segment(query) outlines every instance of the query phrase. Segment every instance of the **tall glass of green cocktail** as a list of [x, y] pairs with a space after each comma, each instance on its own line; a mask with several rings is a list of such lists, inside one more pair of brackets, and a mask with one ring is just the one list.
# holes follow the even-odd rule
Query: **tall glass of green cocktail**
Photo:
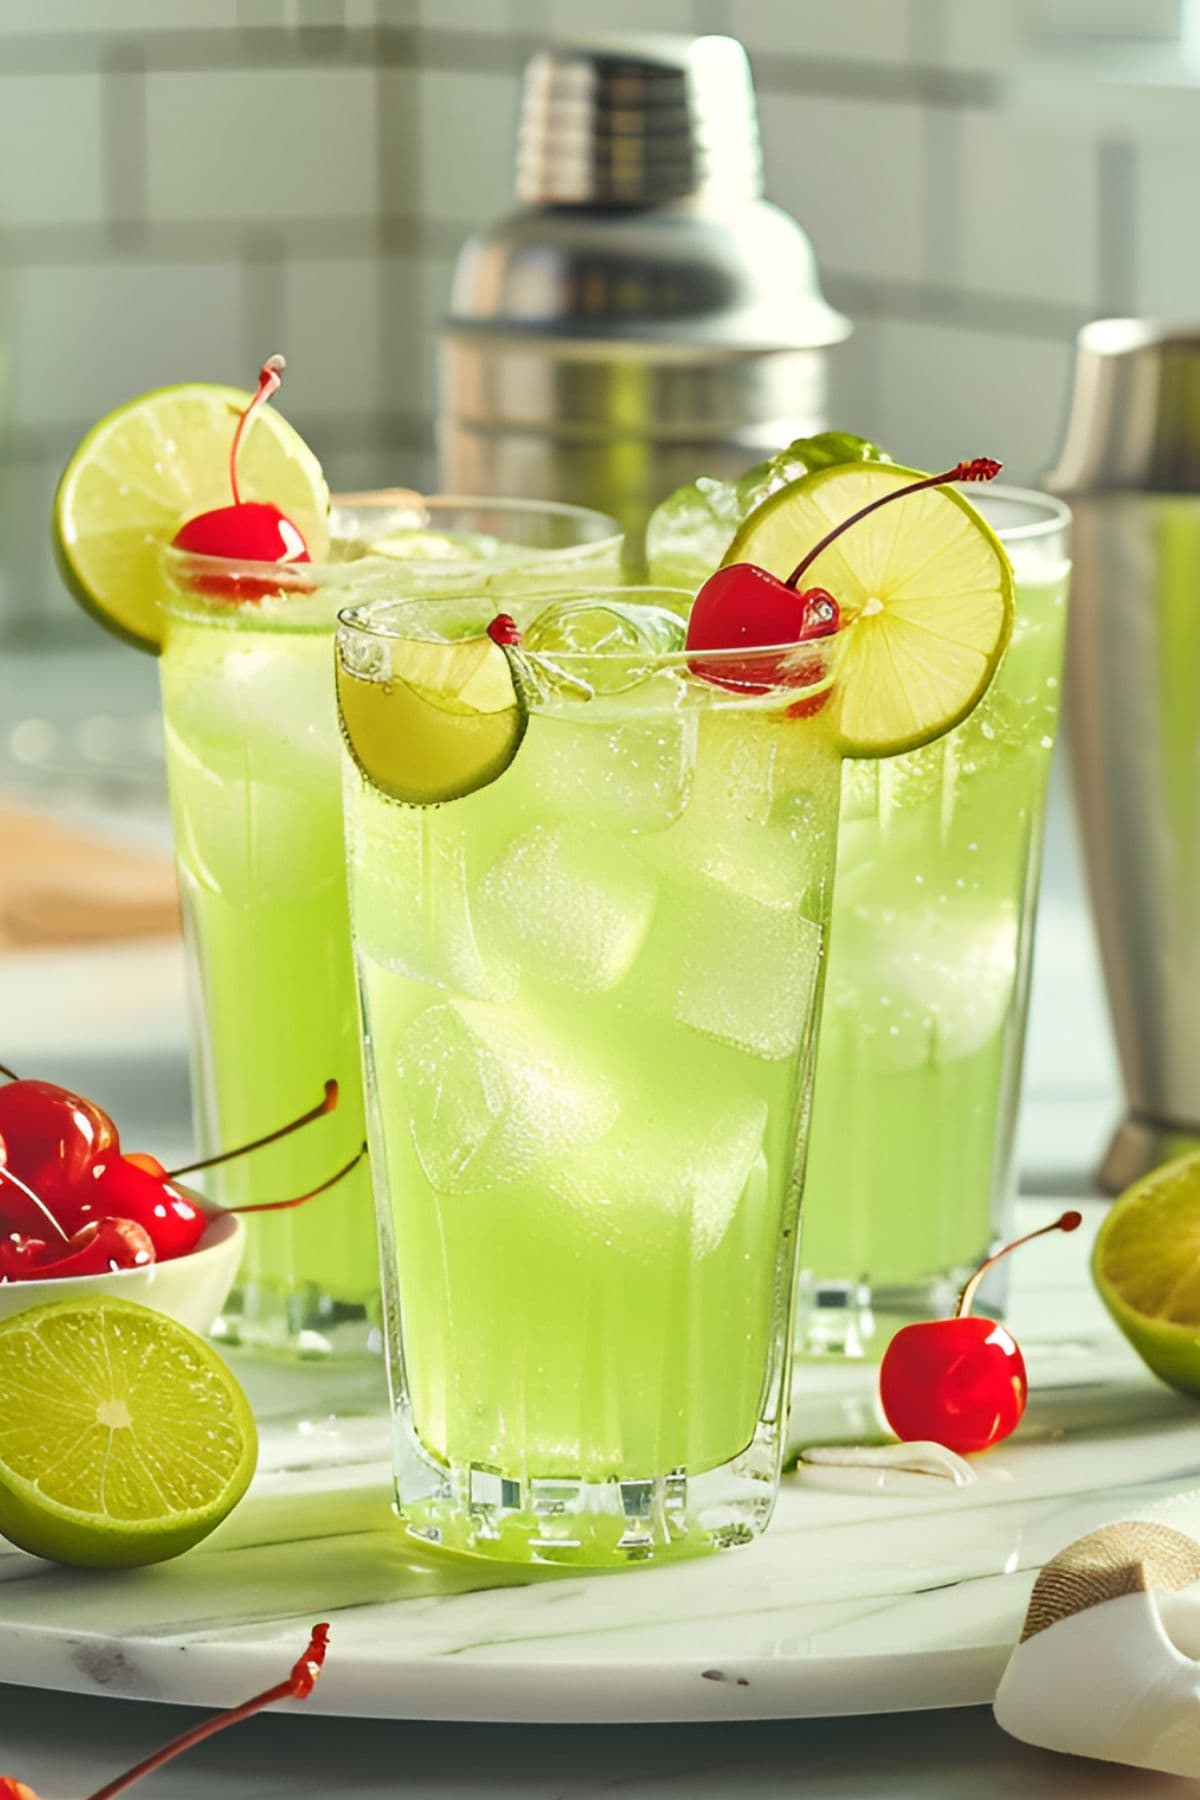
[[815, 1087], [798, 1340], [801, 1348], [877, 1355], [899, 1322], [943, 1312], [995, 1242], [1011, 1237], [1012, 1165], [1048, 775], [1058, 718], [1069, 574], [1069, 513], [1059, 502], [1034, 493], [990, 488], [974, 502], [996, 529], [1014, 567], [1013, 638], [984, 699], [966, 721], [937, 742], [895, 758], [846, 761], [826, 1011]]
[[[1056, 729], [1069, 571], [1069, 515], [1061, 505], [1038, 494], [989, 487], [971, 498], [994, 529], [1013, 566], [1013, 630], [989, 689], [970, 717], [941, 739], [894, 756], [852, 757], [845, 764], [826, 1007], [816, 1079], [801, 1259], [798, 1334], [801, 1349], [867, 1355], [882, 1349], [899, 1321], [942, 1310], [1006, 1226], [1047, 774]], [[699, 583], [725, 556], [771, 559], [770, 521], [785, 485], [803, 471], [878, 456], [876, 448], [837, 433], [795, 445], [733, 487], [705, 480], [671, 498], [650, 523], [651, 568], [660, 577]]]
[[[329, 561], [283, 565], [240, 562], [174, 548], [164, 552], [162, 682], [170, 794], [190, 974], [194, 1094], [201, 1147], [209, 1155], [259, 1137], [313, 1105], [329, 1077], [340, 1083], [338, 1108], [304, 1132], [212, 1170], [206, 1181], [221, 1205], [244, 1207], [304, 1192], [351, 1161], [365, 1134], [347, 906], [338, 735], [330, 646], [338, 609], [369, 594], [453, 594], [468, 570], [473, 588], [502, 596], [519, 579], [523, 592], [579, 568], [616, 568], [620, 537], [612, 520], [579, 508], [419, 498], [333, 508]], [[377, 1312], [378, 1272], [368, 1173], [362, 1162], [326, 1192], [296, 1209], [248, 1217], [246, 1258], [220, 1331], [234, 1342], [317, 1357], [367, 1347]]]
[[397, 1438], [397, 1493], [410, 1531], [457, 1548], [514, 1560], [616, 1564], [748, 1540], [766, 1525], [776, 1489], [786, 1411], [787, 1348], [806, 1120], [841, 771], [824, 693], [837, 637], [809, 648], [800, 684], [738, 689], [742, 651], [687, 659], [680, 593], [590, 587], [552, 598], [515, 592], [505, 604], [523, 630], [497, 643], [484, 634], [495, 600], [361, 605], [344, 614], [338, 641], [338, 687], [346, 744], [347, 837]]

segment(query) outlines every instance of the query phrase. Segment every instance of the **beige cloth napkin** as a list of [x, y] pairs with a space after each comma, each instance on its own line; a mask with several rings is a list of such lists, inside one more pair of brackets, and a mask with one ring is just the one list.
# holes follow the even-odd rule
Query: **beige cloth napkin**
[[997, 1722], [1013, 1736], [1038, 1747], [1194, 1778], [1200, 1777], [1200, 1544], [1189, 1535], [1159, 1522], [1143, 1520], [1112, 1524], [1069, 1545], [1041, 1570], [1032, 1594], [1022, 1634], [1005, 1671], [993, 1706]]
[[174, 872], [169, 856], [129, 850], [91, 840], [32, 813], [0, 806], [0, 952], [106, 942], [178, 934], [179, 918]]

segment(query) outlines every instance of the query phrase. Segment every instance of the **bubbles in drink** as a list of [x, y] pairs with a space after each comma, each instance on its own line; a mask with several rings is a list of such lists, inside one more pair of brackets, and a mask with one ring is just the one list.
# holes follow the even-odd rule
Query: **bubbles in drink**
[[552, 1191], [576, 1210], [578, 1220], [598, 1239], [648, 1256], [663, 1255], [675, 1242], [684, 1258], [709, 1256], [721, 1244], [742, 1202], [761, 1210], [766, 1200], [767, 1166], [762, 1146], [768, 1111], [764, 1101], [747, 1097], [715, 1102], [708, 1095], [685, 1116], [677, 1105], [671, 1114], [659, 1107], [653, 1119], [632, 1120], [625, 1108], [619, 1128], [555, 1168], [548, 1181]]
[[807, 1031], [820, 963], [821, 934], [817, 925], [803, 915], [801, 895], [795, 895], [789, 905], [766, 904], [736, 887], [704, 880], [681, 883], [664, 882], [638, 978], [646, 1004], [685, 1025], [770, 1061], [796, 1054]]
[[434, 1005], [416, 1016], [401, 1041], [397, 1069], [413, 1145], [426, 1177], [435, 1189], [446, 1195], [479, 1194], [526, 1180], [553, 1158], [598, 1139], [616, 1122], [618, 1108], [613, 1089], [539, 1020], [515, 1008], [500, 1009], [467, 999]]
[[508, 845], [486, 873], [480, 885], [478, 914], [485, 937], [526, 970], [568, 989], [598, 992], [615, 987], [631, 969], [648, 932], [655, 901], [655, 881], [650, 873], [614, 846], [610, 837], [584, 825], [562, 824], [551, 827], [540, 823]]
[[974, 1053], [1004, 1028], [1010, 1004], [1018, 950], [1018, 917], [1015, 902], [1005, 898], [932, 896], [922, 905], [923, 890], [911, 896], [902, 909], [854, 907], [839, 915], [838, 955], [825, 1001], [830, 1028], [853, 1039], [858, 1058], [873, 1070], [895, 1072], [944, 1065]]
[[461, 831], [428, 832], [424, 815], [418, 810], [391, 808], [351, 815], [352, 849], [358, 873], [355, 892], [354, 925], [363, 952], [391, 972], [480, 999], [507, 999], [516, 994], [517, 974], [501, 949], [502, 940], [489, 935], [475, 917], [465, 837]]
[[621, 716], [605, 715], [602, 700], [576, 705], [568, 703], [533, 717], [523, 750], [503, 777], [508, 797], [518, 806], [527, 804], [534, 816], [589, 819], [598, 826], [638, 833], [662, 831], [683, 813], [691, 791], [697, 723], [696, 713], [664, 708], [659, 683], [676, 679], [661, 676], [620, 698]]
[[657, 605], [626, 603], [607, 599], [583, 598], [554, 603], [538, 615], [524, 634], [524, 646], [544, 670], [548, 686], [555, 687], [555, 658], [565, 658], [561, 672], [596, 694], [621, 693], [645, 680], [659, 657], [683, 650], [687, 625], [680, 616]]

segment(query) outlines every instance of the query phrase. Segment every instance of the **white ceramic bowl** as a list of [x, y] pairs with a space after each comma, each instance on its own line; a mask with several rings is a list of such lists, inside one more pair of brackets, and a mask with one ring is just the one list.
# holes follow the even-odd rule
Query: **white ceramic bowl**
[[196, 1249], [187, 1255], [145, 1267], [73, 1278], [32, 1280], [0, 1284], [0, 1319], [6, 1319], [34, 1307], [54, 1301], [110, 1295], [140, 1303], [160, 1311], [202, 1335], [208, 1332], [221, 1311], [235, 1278], [243, 1247], [243, 1230], [240, 1218], [230, 1212], [209, 1223]]

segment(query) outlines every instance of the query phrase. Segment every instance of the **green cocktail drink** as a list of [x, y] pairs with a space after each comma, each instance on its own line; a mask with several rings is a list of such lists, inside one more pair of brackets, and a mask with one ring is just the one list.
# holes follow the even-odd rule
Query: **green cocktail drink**
[[[360, 1060], [347, 906], [339, 744], [330, 645], [338, 608], [370, 593], [452, 593], [469, 568], [473, 585], [502, 594], [520, 569], [525, 588], [579, 562], [615, 565], [618, 541], [612, 521], [579, 509], [432, 500], [413, 510], [386, 504], [335, 510], [333, 556], [329, 563], [250, 567], [170, 550], [161, 669], [171, 802], [190, 971], [194, 1093], [201, 1146], [208, 1155], [261, 1136], [313, 1106], [330, 1076], [340, 1083], [339, 1107], [304, 1132], [213, 1171], [206, 1180], [220, 1204], [243, 1207], [306, 1192], [351, 1160], [364, 1137]], [[248, 1217], [246, 1259], [220, 1331], [228, 1340], [317, 1357], [367, 1348], [377, 1315], [378, 1267], [368, 1172], [362, 1163], [328, 1191], [294, 1210]]]
[[[801, 1255], [798, 1343], [804, 1350], [861, 1354], [881, 1350], [898, 1321], [942, 1310], [1003, 1228], [1011, 1193], [1011, 1153], [1018, 1095], [1046, 784], [1057, 722], [1069, 566], [1066, 509], [1038, 495], [992, 489], [970, 496], [1002, 540], [1015, 572], [1013, 636], [983, 701], [963, 723], [938, 741], [899, 756], [845, 761], [828, 984], [816, 1080]], [[802, 443], [734, 488], [710, 481], [674, 496], [651, 523], [649, 547], [653, 573], [698, 584], [726, 554], [739, 522], [793, 474], [809, 448]], [[840, 455], [852, 451], [855, 440], [830, 440]]]
[[1040, 495], [992, 489], [975, 499], [1005, 545], [1016, 575], [1013, 637], [984, 700], [964, 723], [936, 743], [900, 757], [845, 763], [828, 991], [816, 1083], [802, 1254], [800, 1347], [870, 1353], [884, 1346], [898, 1319], [940, 1312], [1006, 1228], [1047, 782], [1058, 717], [1069, 569], [1067, 509]]
[[[435, 805], [404, 804], [386, 769], [427, 758], [425, 724], [449, 754], [459, 730], [477, 734], [490, 773], [512, 750], [503, 742], [505, 663], [481, 634], [495, 601], [455, 609], [376, 604], [347, 613], [338, 641], [352, 912], [364, 1027], [401, 1510], [412, 1532], [463, 1549], [509, 1559], [618, 1564], [749, 1540], [771, 1515], [782, 1449], [796, 1228], [841, 772], [827, 713], [796, 716], [797, 686], [749, 695], [695, 677], [681, 651], [687, 595], [624, 588], [507, 601], [525, 632], [509, 694], [528, 716], [524, 737], [499, 777]], [[815, 649], [805, 678], [819, 684], [833, 640]], [[458, 654], [467, 672], [434, 702]]]

